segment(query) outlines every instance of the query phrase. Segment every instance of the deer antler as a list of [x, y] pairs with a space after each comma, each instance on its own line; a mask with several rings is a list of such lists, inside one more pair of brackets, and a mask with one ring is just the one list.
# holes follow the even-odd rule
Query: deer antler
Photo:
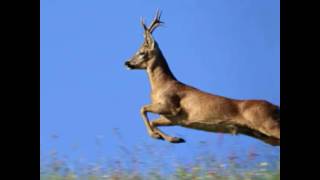
[[160, 21], [161, 13], [158, 8], [156, 14], [156, 15], [149, 27], [148, 29], [151, 34], [154, 30], [155, 29], [159, 26], [160, 26], [161, 23], [164, 23]]
[[148, 31], [148, 29], [146, 25], [144, 24], [144, 20], [142, 16], [140, 19], [140, 22], [145, 31]]
[[144, 22], [144, 20], [141, 16], [140, 22], [145, 31], [150, 32], [148, 33], [152, 33], [157, 27], [161, 25], [161, 23], [162, 23], [164, 22], [160, 21], [161, 13], [159, 10], [159, 8], [156, 13], [156, 15], [149, 27], [146, 26]]

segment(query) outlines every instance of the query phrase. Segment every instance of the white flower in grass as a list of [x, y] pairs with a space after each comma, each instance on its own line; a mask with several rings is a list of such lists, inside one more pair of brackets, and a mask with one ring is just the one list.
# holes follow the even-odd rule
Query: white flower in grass
[[262, 162], [258, 165], [263, 166], [267, 166], [270, 165], [266, 162]]
[[110, 176], [107, 174], [103, 175], [102, 174], [102, 178], [104, 178], [108, 179]]

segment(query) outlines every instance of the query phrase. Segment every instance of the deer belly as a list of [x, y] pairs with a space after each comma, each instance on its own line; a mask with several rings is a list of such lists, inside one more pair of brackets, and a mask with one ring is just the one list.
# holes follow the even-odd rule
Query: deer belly
[[228, 122], [229, 123], [220, 123], [222, 122], [215, 123], [203, 121], [199, 121], [195, 122], [191, 122], [183, 123], [181, 125], [184, 127], [200, 130], [212, 132], [226, 133], [230, 133], [235, 134], [237, 133], [237, 129], [236, 125], [233, 124]]

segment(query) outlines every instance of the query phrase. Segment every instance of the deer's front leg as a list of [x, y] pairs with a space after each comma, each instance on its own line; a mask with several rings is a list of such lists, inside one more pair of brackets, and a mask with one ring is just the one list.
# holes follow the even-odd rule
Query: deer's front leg
[[166, 126], [173, 126], [178, 124], [174, 123], [171, 121], [162, 116], [161, 117], [152, 121], [151, 122], [151, 127]]
[[172, 121], [169, 120], [164, 117], [161, 117], [153, 121], [151, 121], [151, 126], [154, 130], [157, 133], [161, 135], [161, 137], [167, 141], [174, 143], [181, 143], [185, 142], [185, 140], [181, 138], [173, 137], [170, 136], [164, 133], [157, 128], [159, 126], [173, 126], [178, 124], [172, 122]]
[[145, 124], [147, 128], [148, 132], [150, 136], [159, 139], [164, 139], [167, 141], [174, 143], [180, 143], [185, 142], [182, 138], [178, 138], [169, 136], [160, 131], [159, 129], [154, 126], [166, 125], [166, 126], [170, 125], [174, 125], [171, 121], [166, 119], [162, 117], [152, 122], [154, 123], [152, 124], [151, 125], [147, 116], [147, 112], [149, 112], [156, 113], [161, 115], [162, 114], [173, 114], [173, 115], [177, 114], [176, 110], [174, 109], [170, 109], [163, 105], [159, 104], [150, 104], [152, 105], [147, 105], [142, 107], [141, 110], [141, 114], [143, 118]]
[[153, 128], [152, 128], [149, 120], [147, 114], [148, 110], [147, 112], [147, 107], [151, 105], [145, 105], [147, 106], [143, 106], [140, 111], [142, 117], [145, 125], [147, 129], [148, 134], [152, 137], [158, 139], [163, 139], [160, 134], [155, 132]]

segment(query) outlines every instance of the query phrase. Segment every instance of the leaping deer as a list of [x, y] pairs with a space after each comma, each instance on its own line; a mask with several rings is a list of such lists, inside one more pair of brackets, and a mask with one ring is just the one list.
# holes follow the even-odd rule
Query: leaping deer
[[[142, 107], [140, 112], [149, 135], [154, 138], [165, 140], [172, 143], [181, 143], [186, 141], [184, 139], [170, 136], [159, 130], [158, 126], [170, 126], [177, 125], [190, 128], [212, 132], [239, 134], [250, 136], [261, 140], [273, 146], [280, 146], [280, 108], [264, 100], [238, 100], [224, 97], [207, 93], [178, 81], [170, 70], [168, 65], [157, 43], [152, 36], [153, 31], [162, 23], [160, 20], [161, 13], [157, 11], [156, 15], [149, 27], [145, 25], [143, 19], [141, 19], [141, 24], [144, 30], [144, 41], [138, 52], [129, 60], [124, 63], [130, 69], [143, 69], [147, 71], [151, 86], [151, 97], [152, 103]], [[150, 122], [147, 115], [148, 112], [159, 114], [160, 118]]]

